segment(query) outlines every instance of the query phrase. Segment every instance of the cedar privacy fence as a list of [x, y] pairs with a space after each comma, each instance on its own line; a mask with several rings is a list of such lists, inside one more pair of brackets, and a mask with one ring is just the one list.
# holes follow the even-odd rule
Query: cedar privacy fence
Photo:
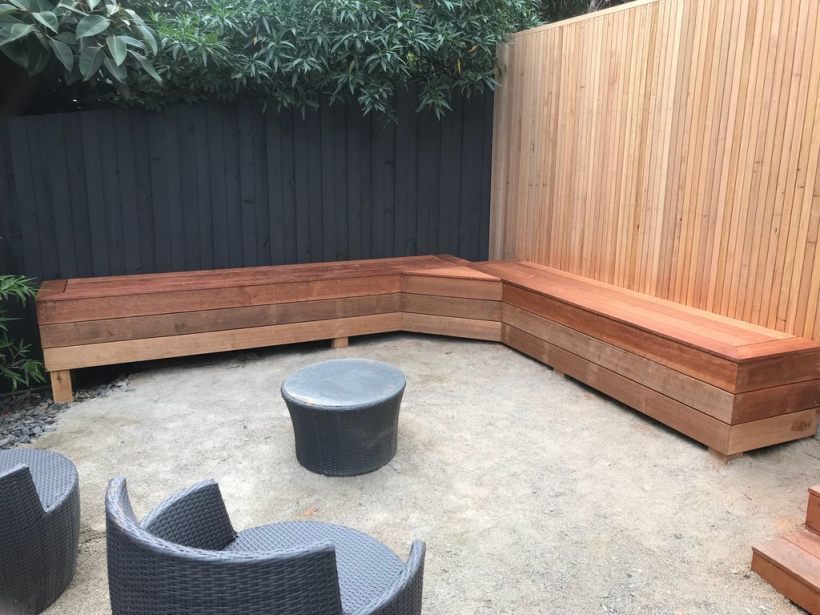
[[495, 101], [490, 257], [522, 258], [791, 333], [820, 339], [820, 246], [820, 22], [818, 0], [734, 0], [707, 2], [684, 0], [640, 0], [630, 5], [516, 34], [500, 54], [508, 69]]
[[309, 262], [450, 252], [468, 259], [486, 259], [488, 246], [493, 95], [454, 101], [453, 110], [440, 121], [428, 113], [415, 114], [416, 92], [412, 90], [397, 97], [398, 122], [394, 125], [378, 117], [363, 117], [357, 105], [323, 105], [318, 112], [265, 111], [253, 104], [175, 106], [162, 111], [110, 110], [9, 118], [0, 122], [0, 244], [0, 271], [46, 279]]

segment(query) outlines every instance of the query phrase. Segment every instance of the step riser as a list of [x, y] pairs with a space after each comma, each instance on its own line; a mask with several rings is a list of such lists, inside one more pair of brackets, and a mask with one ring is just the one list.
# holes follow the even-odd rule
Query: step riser
[[751, 569], [765, 580], [776, 590], [790, 600], [805, 609], [810, 613], [820, 613], [820, 595], [812, 588], [807, 585], [788, 570], [774, 563], [756, 551], [754, 551]]
[[806, 519], [806, 528], [820, 535], [820, 496], [818, 496], [814, 493], [810, 491], [809, 495]]

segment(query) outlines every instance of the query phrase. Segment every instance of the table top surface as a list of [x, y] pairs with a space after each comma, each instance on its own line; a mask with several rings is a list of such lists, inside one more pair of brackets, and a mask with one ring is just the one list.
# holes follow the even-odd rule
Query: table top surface
[[306, 367], [289, 376], [282, 385], [282, 394], [287, 399], [307, 406], [343, 410], [376, 404], [402, 393], [406, 383], [403, 373], [391, 365], [377, 361], [365, 359], [340, 359], [317, 363]]

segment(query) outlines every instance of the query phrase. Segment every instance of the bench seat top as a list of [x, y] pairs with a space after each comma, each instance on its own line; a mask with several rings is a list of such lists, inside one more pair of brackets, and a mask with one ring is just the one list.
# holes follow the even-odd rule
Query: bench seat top
[[820, 348], [818, 342], [717, 314], [608, 284], [527, 261], [495, 261], [478, 265], [482, 271], [498, 276], [505, 284], [577, 307], [593, 313], [716, 355], [737, 362], [804, 352], [817, 352]]
[[169, 292], [281, 284], [375, 276], [398, 275], [406, 271], [417, 273], [427, 270], [447, 270], [453, 268], [462, 268], [465, 261], [446, 255], [438, 256], [432, 255], [333, 262], [178, 272], [81, 278], [48, 281], [43, 283], [37, 297], [38, 302], [61, 301]]

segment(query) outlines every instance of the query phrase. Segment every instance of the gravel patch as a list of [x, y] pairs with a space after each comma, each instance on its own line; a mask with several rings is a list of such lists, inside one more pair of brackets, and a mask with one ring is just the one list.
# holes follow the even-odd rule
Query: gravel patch
[[[55, 430], [62, 415], [71, 405], [55, 403], [47, 394], [29, 390], [12, 394], [0, 399], [0, 449], [8, 449], [20, 445], [31, 443], [44, 434]], [[75, 391], [75, 401], [86, 401], [92, 399], [107, 397], [113, 390], [126, 390], [128, 385], [128, 377], [122, 377], [111, 383]]]

